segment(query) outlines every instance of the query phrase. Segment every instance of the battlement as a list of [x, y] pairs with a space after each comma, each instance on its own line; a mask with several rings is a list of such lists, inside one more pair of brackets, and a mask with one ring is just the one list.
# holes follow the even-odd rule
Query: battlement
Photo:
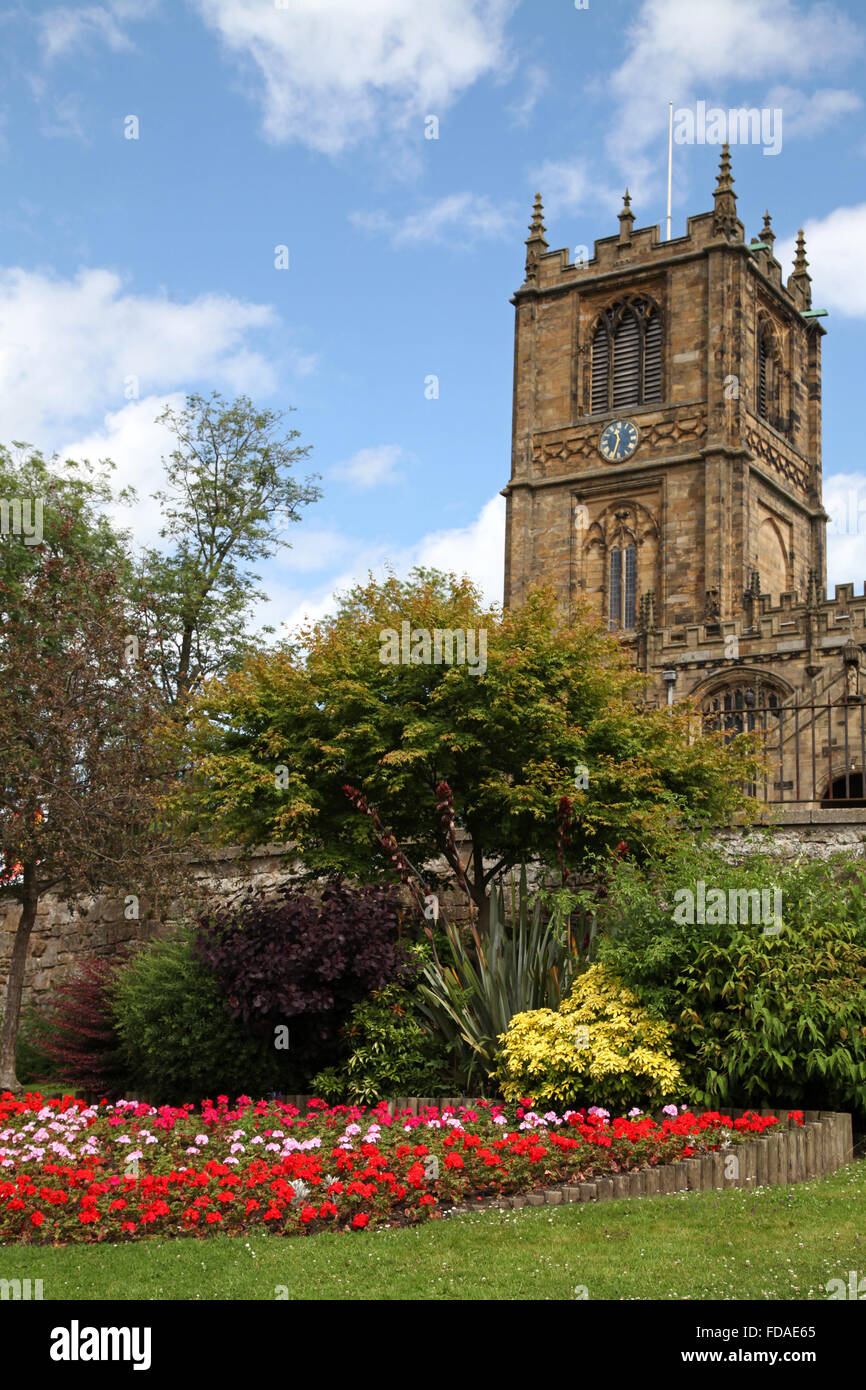
[[773, 255], [775, 237], [768, 212], [760, 236], [747, 243], [744, 224], [738, 219], [728, 145], [724, 144], [714, 197], [714, 210], [689, 216], [685, 235], [663, 240], [659, 224], [635, 228], [630, 196], [627, 189], [619, 217], [620, 233], [595, 239], [591, 257], [587, 246], [549, 250], [545, 235], [541, 194], [537, 194], [527, 240], [526, 277], [513, 300], [518, 303], [522, 297], [578, 288], [589, 290], [609, 279], [626, 275], [639, 281], [644, 273], [660, 272], [675, 263], [697, 258], [719, 249], [742, 256], [760, 278], [789, 309], [806, 316], [811, 328], [817, 325], [811, 309], [810, 281], [800, 232], [792, 274], [784, 282], [781, 263]]
[[[782, 643], [791, 641], [791, 649], [802, 649], [808, 641], [812, 624], [812, 636], [823, 650], [831, 650], [844, 645], [851, 636], [866, 644], [866, 582], [863, 593], [855, 596], [853, 584], [836, 585], [834, 597], [822, 599], [810, 606], [795, 593], [783, 593], [776, 604], [770, 595], [757, 595], [751, 620], [746, 615], [731, 619], [672, 627], [649, 628], [660, 650], [682, 648], [682, 660], [691, 661], [693, 652], [724, 658], [726, 644], [729, 650], [740, 643], [746, 646], [775, 639]], [[737, 638], [737, 644], [731, 643], [730, 638]]]

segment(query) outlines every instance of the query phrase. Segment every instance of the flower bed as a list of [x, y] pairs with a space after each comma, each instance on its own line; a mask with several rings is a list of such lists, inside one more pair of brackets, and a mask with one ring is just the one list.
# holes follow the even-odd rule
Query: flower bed
[[[698, 1115], [669, 1106], [661, 1123], [638, 1111], [614, 1120], [601, 1108], [538, 1115], [528, 1101], [511, 1112], [492, 1102], [390, 1113], [385, 1102], [371, 1109], [310, 1102], [306, 1116], [295, 1106], [281, 1101], [204, 1101], [200, 1110], [126, 1102], [88, 1106], [76, 1099], [46, 1100], [38, 1093], [15, 1099], [8, 1092], [0, 1096], [0, 1242], [48, 1243], [129, 1241], [151, 1234], [170, 1236], [245, 1233], [260, 1227], [288, 1236], [332, 1228], [353, 1231], [386, 1224], [409, 1224], [440, 1216], [454, 1205], [659, 1165], [734, 1145], [786, 1122], [752, 1113], [737, 1119], [714, 1111]], [[802, 1112], [790, 1112], [787, 1118], [802, 1124]]]

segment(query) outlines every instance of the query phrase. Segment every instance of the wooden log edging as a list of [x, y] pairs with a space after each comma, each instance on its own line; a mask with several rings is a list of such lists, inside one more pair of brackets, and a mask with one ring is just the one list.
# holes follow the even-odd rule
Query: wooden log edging
[[[542, 1190], [461, 1203], [447, 1209], [449, 1216], [493, 1208], [518, 1210], [528, 1206], [549, 1205], [664, 1194], [781, 1185], [818, 1178], [843, 1167], [853, 1159], [852, 1116], [846, 1112], [804, 1112], [802, 1127], [789, 1120], [786, 1127], [708, 1154], [611, 1175], [580, 1183], [572, 1182]], [[748, 1112], [730, 1110], [733, 1119]], [[764, 1115], [777, 1113], [771, 1110], [761, 1110]]]

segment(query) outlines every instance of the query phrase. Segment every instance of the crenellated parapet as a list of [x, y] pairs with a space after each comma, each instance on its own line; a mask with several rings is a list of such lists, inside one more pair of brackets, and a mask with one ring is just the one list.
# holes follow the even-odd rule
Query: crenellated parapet
[[[866, 654], [866, 590], [855, 596], [853, 584], [837, 585], [833, 598], [811, 599], [788, 591], [775, 600], [771, 595], [757, 594], [749, 614], [674, 627], [656, 627], [645, 624], [634, 644], [640, 654], [639, 665], [654, 680], [649, 697], [659, 699], [673, 682], [677, 699], [701, 693], [712, 684], [734, 683], [747, 678], [762, 678], [766, 688], [777, 689], [784, 703], [805, 703], [833, 698], [848, 699], [852, 692], [849, 668], [862, 660], [866, 674], [866, 655], [852, 659], [852, 651]], [[663, 672], [676, 672], [676, 681], [664, 680]]]

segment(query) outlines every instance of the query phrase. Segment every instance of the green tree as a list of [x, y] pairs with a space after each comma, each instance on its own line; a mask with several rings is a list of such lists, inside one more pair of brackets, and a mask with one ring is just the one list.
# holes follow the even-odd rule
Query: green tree
[[126, 574], [129, 533], [113, 526], [104, 509], [116, 502], [129, 503], [135, 500], [134, 489], [125, 488], [116, 494], [112, 491], [110, 474], [115, 465], [105, 460], [97, 467], [86, 461], [47, 459], [25, 443], [13, 443], [11, 448], [0, 444], [0, 505], [6, 504], [0, 520], [0, 572], [10, 587], [40, 564], [42, 556], [74, 553]]
[[[690, 708], [651, 710], [640, 704], [641, 682], [618, 641], [581, 611], [566, 620], [551, 593], [535, 591], [522, 608], [501, 613], [485, 606], [471, 581], [417, 569], [405, 582], [393, 577], [357, 586], [341, 599], [338, 610], [270, 653], [256, 654], [200, 700], [193, 734], [197, 772], [193, 784], [200, 813], [223, 838], [251, 842], [295, 840], [311, 869], [368, 874], [372, 831], [344, 792], [347, 783], [359, 790], [416, 865], [441, 855], [467, 885], [485, 931], [490, 885], [503, 871], [537, 857], [579, 864], [624, 840], [638, 856], [674, 843], [683, 832], [723, 821], [744, 803], [737, 783], [748, 775], [748, 758], [697, 732]], [[391, 633], [407, 621], [411, 630], [462, 630], [486, 638], [486, 664], [385, 661]], [[455, 822], [468, 837], [472, 857], [463, 864], [438, 789], [444, 779], [452, 790]], [[556, 813], [562, 797], [570, 803], [567, 816]]]
[[80, 513], [71, 510], [59, 523], [51, 543], [32, 546], [32, 554], [14, 559], [5, 549], [27, 544], [19, 534], [4, 535], [0, 583], [0, 881], [21, 903], [7, 984], [0, 1052], [0, 1088], [16, 1089], [15, 1046], [29, 942], [41, 898], [50, 891], [73, 895], [112, 886], [133, 897], [155, 899], [159, 883], [171, 883], [169, 869], [178, 859], [161, 807], [171, 782], [171, 756], [155, 737], [161, 706], [148, 660], [146, 626], [130, 605], [118, 573], [92, 553], [94, 537]]
[[175, 544], [169, 554], [155, 548], [146, 549], [138, 569], [137, 593], [148, 608], [159, 643], [158, 671], [164, 699], [179, 711], [207, 678], [224, 673], [253, 642], [248, 630], [252, 606], [267, 596], [255, 587], [260, 579], [251, 567], [290, 543], [279, 535], [280, 529], [300, 519], [301, 509], [322, 495], [310, 478], [300, 484], [292, 475], [294, 465], [309, 454], [309, 446], [297, 446], [298, 430], [278, 433], [283, 413], [258, 408], [245, 396], [228, 405], [216, 391], [208, 397], [189, 395], [182, 411], [167, 408], [159, 418], [174, 433], [178, 445], [165, 460], [166, 488], [154, 494], [163, 510], [162, 538]]

